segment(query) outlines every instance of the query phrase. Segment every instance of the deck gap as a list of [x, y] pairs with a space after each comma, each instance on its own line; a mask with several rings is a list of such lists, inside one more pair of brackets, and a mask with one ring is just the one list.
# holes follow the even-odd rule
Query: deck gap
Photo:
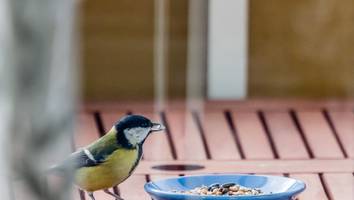
[[266, 122], [265, 117], [263, 111], [259, 110], [258, 112], [257, 110], [257, 114], [261, 122], [263, 128], [266, 134], [266, 136], [270, 145], [272, 152], [275, 158], [275, 159], [279, 159], [279, 155], [277, 150], [275, 144], [274, 140], [270, 132], [270, 130]]
[[236, 146], [240, 154], [241, 159], [245, 159], [245, 154], [243, 150], [242, 145], [240, 141], [240, 138], [237, 131], [236, 126], [233, 122], [232, 116], [230, 110], [225, 110], [224, 113], [224, 115], [230, 128], [232, 133], [233, 133], [232, 135], [236, 144]]
[[200, 170], [206, 168], [202, 165], [192, 164], [160, 164], [162, 165], [158, 165], [152, 166], [152, 169], [155, 169], [165, 171], [187, 171]]
[[95, 110], [93, 114], [94, 116], [94, 121], [95, 119], [97, 129], [100, 137], [103, 137], [101, 136], [105, 135], [106, 129], [105, 131], [105, 127], [104, 127], [102, 118], [100, 112], [96, 111]]
[[348, 158], [348, 155], [341, 140], [340, 139], [337, 131], [332, 120], [331, 119], [331, 118], [327, 110], [324, 108], [323, 110], [322, 108], [322, 113], [330, 128], [334, 136], [336, 141], [339, 146], [342, 153], [345, 158]]
[[[149, 174], [145, 174], [145, 179], [146, 183], [150, 182], [151, 180], [151, 178]], [[153, 200], [152, 197], [151, 200]]]
[[116, 194], [120, 196], [120, 191], [118, 187], [119, 186], [114, 186], [112, 187], [114, 194]]
[[79, 195], [81, 200], [85, 200], [86, 196], [85, 198], [85, 192], [83, 190], [79, 189], [78, 188]]
[[146, 174], [145, 173], [145, 178], [146, 182], [150, 182], [151, 180], [150, 175]]
[[159, 113], [161, 119], [166, 129], [165, 132], [166, 132], [168, 141], [172, 156], [172, 157], [175, 161], [178, 157], [177, 156], [177, 152], [174, 144], [173, 141], [171, 133], [169, 126], [169, 124], [167, 120], [166, 113], [162, 111], [162, 112]]
[[328, 189], [323, 176], [323, 173], [319, 173], [319, 176], [321, 184], [324, 190], [325, 194], [328, 199], [329, 200], [333, 200], [330, 195], [329, 189]]
[[296, 129], [297, 129], [300, 136], [305, 146], [305, 148], [310, 158], [312, 159], [314, 158], [314, 154], [307, 140], [302, 127], [296, 114], [295, 110], [291, 109], [290, 108], [289, 113], [291, 118], [295, 125]]
[[192, 117], [197, 126], [198, 129], [202, 140], [205, 152], [207, 159], [211, 159], [211, 154], [209, 148], [207, 144], [207, 141], [205, 136], [205, 132], [202, 126], [200, 118], [197, 112], [198, 111], [191, 111]]

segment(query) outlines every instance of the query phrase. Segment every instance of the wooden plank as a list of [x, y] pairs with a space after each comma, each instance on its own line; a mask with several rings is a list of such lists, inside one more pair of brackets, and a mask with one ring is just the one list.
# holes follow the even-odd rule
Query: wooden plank
[[174, 178], [179, 177], [179, 175], [164, 175], [159, 174], [155, 175], [151, 175], [149, 176], [151, 181], [158, 181], [163, 179]]
[[199, 132], [198, 128], [192, 117], [191, 113], [184, 110], [180, 111], [179, 109], [174, 111], [167, 111], [166, 116], [170, 133], [175, 147], [177, 155], [177, 159], [184, 160], [206, 160], [206, 155], [201, 136]]
[[200, 116], [201, 124], [207, 143], [210, 153], [211, 158], [215, 160], [223, 160], [238, 159], [242, 159], [236, 145], [233, 135], [230, 128], [227, 123], [226, 119], [222, 111], [207, 111], [202, 115]]
[[267, 122], [270, 132], [274, 139], [274, 143], [277, 148], [280, 159], [304, 159], [309, 158], [309, 156], [303, 141], [302, 140], [300, 134], [296, 128], [288, 112], [284, 111], [270, 111], [265, 113], [265, 118]]
[[344, 199], [350, 200], [354, 199], [354, 179], [353, 174], [349, 173], [324, 173], [323, 176], [324, 182], [327, 188], [330, 198], [334, 200], [346, 200]]
[[[308, 159], [309, 157], [308, 153], [305, 146], [304, 141], [302, 141], [301, 136], [296, 127], [288, 112], [284, 111], [270, 111], [265, 113], [265, 118], [269, 127], [269, 129], [272, 135], [274, 140], [274, 144], [277, 146], [279, 157], [285, 159]], [[291, 177], [294, 178], [299, 179], [305, 182], [307, 186], [307, 188], [299, 197], [300, 200], [310, 200], [317, 199], [326, 200], [327, 198], [318, 175], [314, 174], [306, 173], [308, 174], [292, 174]]]
[[246, 158], [249, 159], [265, 159], [274, 158], [271, 147], [264, 129], [262, 125], [256, 112], [232, 112], [232, 116], [234, 125], [235, 125], [236, 131], [240, 139], [240, 142]]
[[313, 152], [315, 158], [342, 158], [344, 157], [337, 142], [326, 121], [321, 111], [300, 111], [297, 113], [299, 120], [300, 124], [303, 129], [305, 136]]
[[350, 158], [354, 158], [354, 113], [351, 111], [329, 111], [329, 115], [334, 125], [334, 127], [338, 135], [340, 140], [344, 147], [345, 151]]
[[144, 191], [144, 185], [146, 182], [146, 180], [145, 175], [133, 175], [130, 177], [125, 181], [119, 185], [119, 188], [121, 193], [121, 197], [128, 200], [149, 200], [151, 199], [147, 193], [145, 192]]
[[204, 103], [207, 108], [212, 109], [222, 110], [229, 109], [240, 111], [255, 111], [259, 110], [268, 111], [282, 111], [291, 109], [312, 110], [317, 110], [325, 108], [330, 108], [334, 110], [354, 110], [354, 99], [336, 100], [318, 100], [300, 99], [292, 98], [294, 99], [274, 98], [251, 98], [253, 99], [241, 100], [209, 100]]
[[305, 173], [307, 174], [291, 174], [290, 177], [304, 181], [306, 184], [306, 190], [302, 193], [300, 194], [299, 199], [302, 200], [328, 200], [324, 189], [321, 182], [319, 175], [315, 174]]
[[[354, 171], [353, 160], [349, 159], [338, 160], [328, 159], [311, 160], [307, 159], [303, 160], [291, 160], [237, 160], [229, 161], [225, 160], [221, 161], [216, 160], [194, 161], [184, 161], [180, 160], [168, 161], [141, 161], [135, 173], [138, 174], [190, 174], [213, 173], [280, 173], [278, 172], [287, 173], [340, 173], [338, 172], [347, 173], [351, 173]], [[151, 168], [159, 165], [200, 165], [205, 167], [202, 169], [185, 171], [181, 170], [165, 171]]]
[[[259, 99], [235, 100], [208, 100], [204, 102], [205, 107], [212, 110], [223, 110], [230, 109], [240, 111], [255, 111], [259, 110], [270, 111], [282, 111], [291, 109], [312, 110], [319, 110], [325, 108], [333, 110], [344, 110], [349, 111], [354, 109], [354, 99], [334, 100], [319, 100], [297, 99], [267, 99], [257, 98]], [[81, 106], [81, 110], [92, 111], [96, 111], [98, 110], [107, 112], [118, 111], [126, 111], [127, 108], [133, 108], [141, 111], [146, 110], [152, 111], [154, 107], [154, 102], [149, 100], [150, 101], [131, 101], [123, 100], [125, 101], [104, 102], [100, 101], [92, 102], [86, 102]], [[185, 102], [180, 100], [172, 100], [167, 103], [167, 109], [176, 110], [181, 109], [185, 109]]]
[[[269, 127], [269, 129], [272, 135], [274, 140], [274, 144], [277, 146], [279, 157], [285, 159], [308, 159], [309, 157], [308, 153], [305, 146], [304, 141], [302, 141], [301, 136], [297, 129], [288, 112], [284, 111], [270, 111], [265, 113], [265, 118]], [[317, 199], [326, 200], [327, 198], [318, 175], [309, 173], [307, 174], [292, 174], [291, 177], [294, 178], [299, 179], [305, 182], [307, 186], [307, 188], [299, 197], [300, 200], [310, 200]]]
[[259, 175], [274, 176], [279, 176], [283, 177], [286, 176], [282, 173], [249, 173], [247, 174], [254, 175]]

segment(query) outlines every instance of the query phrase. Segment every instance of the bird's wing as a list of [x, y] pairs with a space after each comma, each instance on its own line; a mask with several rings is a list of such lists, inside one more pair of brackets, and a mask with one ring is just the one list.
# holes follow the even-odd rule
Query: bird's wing
[[99, 165], [97, 164], [104, 162], [96, 159], [94, 155], [86, 149], [80, 149], [80, 150], [73, 153], [66, 159], [64, 160], [63, 164], [66, 165], [70, 165], [74, 167], [75, 168], [87, 167], [94, 166]]
[[79, 150], [71, 154], [60, 164], [54, 167], [53, 169], [57, 169], [61, 170], [69, 168], [73, 169], [77, 169], [83, 167], [90, 167], [98, 165], [105, 162], [107, 157], [113, 153], [113, 152], [119, 148], [115, 141], [115, 137], [107, 134], [103, 137], [85, 148]]
[[81, 149], [71, 154], [62, 162], [61, 163], [50, 168], [49, 171], [63, 171], [73, 169], [77, 169], [83, 167], [90, 167], [98, 165], [103, 162], [98, 160], [92, 159], [91, 155], [88, 155], [86, 151], [85, 153], [85, 149]]

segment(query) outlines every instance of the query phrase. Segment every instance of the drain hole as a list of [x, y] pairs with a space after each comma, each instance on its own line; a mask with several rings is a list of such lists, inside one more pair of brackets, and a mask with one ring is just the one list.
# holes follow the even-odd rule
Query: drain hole
[[159, 165], [151, 167], [153, 168], [153, 169], [169, 171], [182, 171], [197, 170], [204, 169], [204, 166], [198, 165], [187, 165], [189, 164], [185, 165], [181, 164], [182, 165], [176, 164], [172, 164], [170, 165]]

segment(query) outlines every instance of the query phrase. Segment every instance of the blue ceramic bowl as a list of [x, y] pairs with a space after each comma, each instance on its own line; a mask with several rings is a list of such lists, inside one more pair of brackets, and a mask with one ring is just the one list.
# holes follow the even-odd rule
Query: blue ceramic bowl
[[[167, 179], [145, 184], [145, 189], [154, 200], [209, 200], [213, 199], [222, 200], [288, 200], [295, 199], [294, 197], [305, 189], [305, 184], [301, 181], [289, 178], [277, 176], [242, 175], [235, 174], [233, 175], [211, 175], [189, 176]], [[171, 192], [175, 190], [179, 191], [184, 190], [189, 190], [204, 185], [208, 186], [214, 183], [232, 183], [236, 183], [242, 186], [253, 188], [259, 188], [264, 194], [253, 196], [255, 195], [243, 196], [205, 196], [185, 194]]]

